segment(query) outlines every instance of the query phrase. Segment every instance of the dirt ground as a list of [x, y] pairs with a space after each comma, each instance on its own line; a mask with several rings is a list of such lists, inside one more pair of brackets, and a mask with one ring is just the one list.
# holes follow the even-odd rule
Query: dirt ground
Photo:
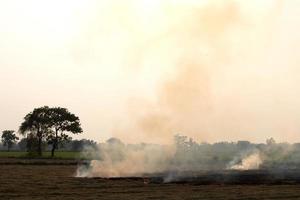
[[205, 199], [221, 199], [219, 200], [231, 199], [300, 199], [300, 185], [259, 185], [255, 186], [251, 185], [203, 185], [181, 184], [144, 184], [143, 181], [138, 179], [134, 180], [125, 179], [113, 180], [94, 178], [75, 178], [76, 165], [22, 165], [18, 164], [14, 165], [0, 165], [0, 199], [61, 199], [65, 200], [72, 199], [118, 199], [122, 200], [131, 199]]

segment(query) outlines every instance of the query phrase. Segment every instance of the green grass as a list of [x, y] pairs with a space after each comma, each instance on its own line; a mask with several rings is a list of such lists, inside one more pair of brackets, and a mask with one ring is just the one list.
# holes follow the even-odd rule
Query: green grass
[[[0, 151], [0, 158], [34, 158], [38, 156], [30, 155], [27, 153], [29, 152], [14, 151], [6, 152], [8, 151]], [[60, 151], [56, 151], [55, 154], [54, 158], [57, 159], [81, 159], [84, 157], [82, 157], [80, 152], [74, 152]], [[42, 158], [51, 158], [51, 152], [43, 152]]]

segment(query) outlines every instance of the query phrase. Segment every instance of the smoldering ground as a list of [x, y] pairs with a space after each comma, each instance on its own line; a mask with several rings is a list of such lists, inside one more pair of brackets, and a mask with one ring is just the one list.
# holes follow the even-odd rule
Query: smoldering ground
[[300, 151], [299, 144], [277, 143], [272, 139], [267, 140], [267, 143], [257, 144], [251, 143], [247, 141], [240, 141], [236, 143], [223, 142], [211, 144], [205, 143], [198, 143], [190, 138], [178, 135], [174, 137], [174, 145], [163, 145], [140, 143], [142, 144], [125, 144], [118, 139], [114, 138], [109, 140], [105, 143], [99, 144], [97, 148], [88, 148], [83, 152], [85, 157], [93, 158], [88, 165], [80, 166], [77, 171], [76, 177], [104, 177], [108, 178], [115, 177], [136, 177], [159, 176], [166, 182], [188, 177], [200, 175], [204, 172], [211, 173], [215, 172], [235, 171], [264, 170], [268, 172], [281, 172], [300, 169], [299, 154]]

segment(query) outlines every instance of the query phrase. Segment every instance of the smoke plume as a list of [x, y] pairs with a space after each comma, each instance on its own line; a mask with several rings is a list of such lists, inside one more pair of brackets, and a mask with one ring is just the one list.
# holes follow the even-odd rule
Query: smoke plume
[[[273, 58], [281, 44], [278, 39], [283, 37], [277, 30], [281, 27], [284, 10], [284, 4], [280, 1], [267, 2], [255, 1], [248, 3], [241, 1], [167, 1], [163, 2], [157, 1], [145, 5], [139, 1], [128, 1], [128, 4], [105, 4], [100, 7], [113, 12], [102, 12], [101, 17], [107, 19], [107, 23], [99, 35], [92, 35], [96, 44], [104, 44], [101, 61], [104, 66], [122, 66], [121, 71], [124, 75], [120, 79], [124, 78], [124, 85], [128, 85], [128, 99], [112, 127], [109, 131], [116, 137], [128, 142], [139, 142], [146, 141], [166, 144], [170, 143], [174, 134], [183, 133], [202, 141], [239, 140], [264, 141], [265, 135], [274, 137], [283, 140], [282, 132], [286, 132], [288, 139], [295, 136], [295, 131], [299, 128], [297, 124], [293, 123], [298, 117], [284, 109], [286, 103], [293, 103], [291, 98], [285, 99], [291, 88], [296, 77], [285, 83], [282, 82], [285, 71], [282, 63], [287, 58], [284, 56]], [[288, 90], [284, 89], [285, 84], [290, 85]], [[288, 115], [291, 120], [287, 120], [283, 115]], [[106, 42], [97, 38], [106, 38]]]
[[[272, 151], [268, 151], [269, 146], [255, 144], [244, 151], [238, 151], [240, 143], [235, 146], [230, 143], [198, 144], [179, 137], [172, 146], [172, 136], [177, 133], [183, 133], [202, 142], [250, 140], [256, 142], [261, 142], [267, 137], [274, 137], [281, 141], [292, 140], [300, 129], [298, 121], [300, 108], [293, 91], [298, 91], [296, 81], [298, 77], [296, 63], [297, 58], [291, 50], [298, 37], [294, 34], [290, 37], [286, 37], [286, 31], [292, 28], [284, 22], [289, 22], [285, 6], [292, 7], [292, 3], [285, 4], [281, 1], [204, 1], [143, 1], [131, 0], [124, 3], [117, 2], [101, 4], [98, 18], [105, 19], [104, 27], [94, 27], [91, 32], [100, 34], [91, 34], [89, 41], [82, 46], [94, 46], [101, 58], [87, 52], [77, 59], [86, 60], [100, 59], [102, 66], [108, 66], [124, 75], [119, 77], [127, 93], [128, 98], [118, 119], [111, 129], [113, 136], [129, 143], [147, 142], [161, 144], [152, 146], [147, 145], [101, 144], [96, 152], [99, 159], [92, 161], [90, 167], [79, 169], [78, 176], [125, 176], [172, 171], [219, 169], [249, 169], [255, 169], [274, 162]], [[281, 52], [282, 47], [288, 52]], [[105, 47], [99, 47], [98, 43]]]
[[115, 141], [102, 144], [100, 144], [96, 150], [88, 149], [90, 150], [84, 151], [90, 155], [92, 154], [94, 158], [99, 158], [96, 160], [92, 160], [89, 164], [88, 168], [84, 166], [79, 167], [77, 171], [77, 177], [116, 177], [137, 176], [141, 176], [146, 173], [152, 173], [163, 172], [167, 170], [169, 165], [168, 161], [170, 161], [172, 157], [173, 151], [170, 147], [166, 147], [158, 145], [148, 145], [144, 144], [127, 146], [120, 142], [113, 142]]
[[125, 144], [118, 139], [113, 138], [104, 143], [99, 144], [97, 149], [90, 148], [83, 151], [83, 156], [91, 159], [90, 163], [80, 166], [77, 171], [76, 177], [105, 177], [162, 176], [166, 182], [170, 181], [174, 178], [210, 171], [237, 170], [255, 170], [262, 169], [271, 171], [296, 169], [300, 168], [299, 156], [300, 148], [300, 144], [277, 143], [272, 139], [268, 139], [266, 143], [260, 144], [251, 143], [247, 141], [240, 141], [236, 143], [222, 142], [212, 144], [204, 143], [198, 143], [192, 139], [185, 136], [175, 135], [173, 145], [164, 145], [140, 143], [141, 144]]

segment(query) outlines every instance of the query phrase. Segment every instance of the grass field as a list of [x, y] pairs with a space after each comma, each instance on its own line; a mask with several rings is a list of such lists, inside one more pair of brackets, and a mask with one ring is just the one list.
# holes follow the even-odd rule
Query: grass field
[[[80, 152], [76, 152], [56, 151], [55, 154], [54, 158], [59, 159], [83, 159], [83, 158]], [[27, 153], [29, 152], [11, 151], [10, 152], [4, 151], [0, 151], [0, 158], [26, 158], [33, 157]], [[43, 154], [42, 158], [50, 158], [51, 156], [51, 152], [43, 152]]]
[[184, 199], [188, 200], [199, 199], [203, 200], [208, 199], [224, 200], [231, 199], [250, 199], [254, 200], [269, 199], [300, 199], [299, 185], [204, 185], [182, 184], [145, 184], [142, 180], [122, 179], [115, 180], [95, 178], [75, 178], [76, 166], [68, 165], [69, 166], [46, 165], [0, 165], [0, 169], [1, 173], [0, 178], [0, 189], [1, 199], [55, 199], [62, 199], [66, 200], [73, 199], [120, 199], [124, 200], [145, 199], [170, 199], [179, 200]]

